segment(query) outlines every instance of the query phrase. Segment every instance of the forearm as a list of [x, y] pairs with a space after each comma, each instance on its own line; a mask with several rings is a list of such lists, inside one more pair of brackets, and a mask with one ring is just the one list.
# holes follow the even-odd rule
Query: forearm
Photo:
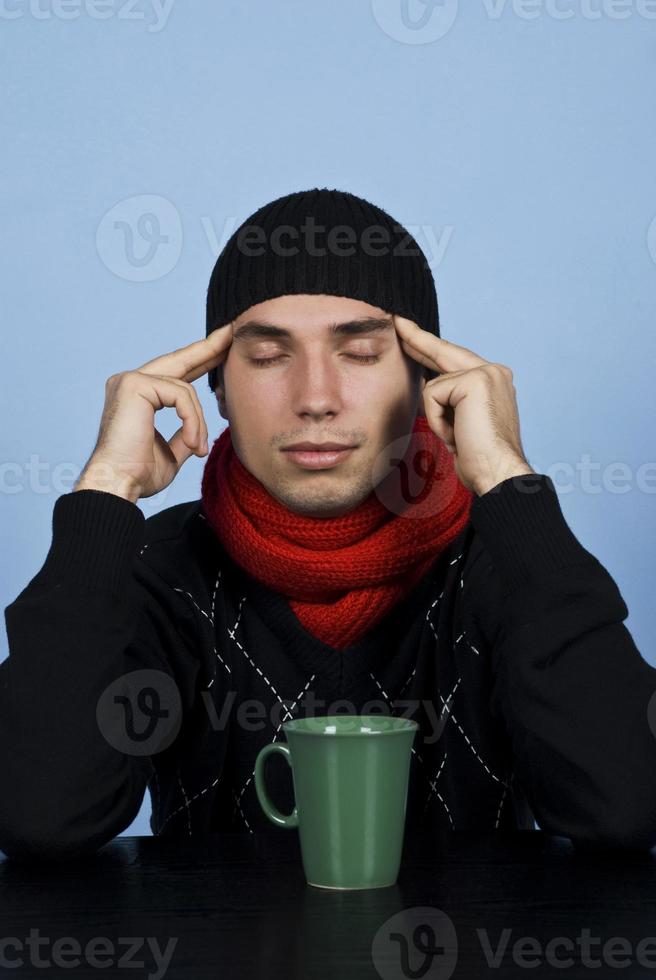
[[[509, 723], [518, 777], [522, 780], [542, 829], [577, 839], [612, 845], [646, 847], [656, 846], [656, 739], [649, 726], [647, 708], [656, 686], [656, 672], [641, 656], [622, 620], [626, 613], [601, 571], [593, 566], [574, 566], [555, 575], [553, 595], [567, 595], [567, 604], [555, 599], [531, 606], [517, 595], [513, 612], [506, 606], [506, 621], [499, 644], [495, 702]], [[578, 628], [574, 636], [571, 627], [571, 607], [577, 608]]]
[[53, 544], [41, 570], [5, 612], [10, 656], [0, 667], [0, 771], [4, 790], [0, 807], [0, 847], [7, 853], [70, 853], [99, 846], [124, 828], [138, 811], [151, 767], [150, 759], [126, 755], [110, 745], [100, 729], [95, 710], [102, 692], [129, 668], [125, 655], [135, 631], [135, 611], [129, 599], [130, 568], [143, 525], [143, 515], [131, 513], [130, 504], [108, 500], [90, 523], [90, 501], [78, 501], [73, 494], [54, 518]]
[[[520, 481], [528, 493], [517, 493], [511, 482], [499, 488], [498, 495], [480, 499], [472, 517], [487, 548], [467, 579], [466, 599], [475, 621], [490, 645], [494, 671], [493, 710], [503, 717], [513, 745], [517, 778], [522, 781], [540, 826], [547, 831], [600, 844], [646, 847], [656, 845], [656, 739], [649, 726], [647, 707], [656, 686], [656, 672], [641, 655], [623, 621], [629, 613], [617, 586], [605, 568], [580, 544], [564, 521], [555, 494], [543, 475]], [[539, 484], [542, 489], [533, 497], [530, 490]]]

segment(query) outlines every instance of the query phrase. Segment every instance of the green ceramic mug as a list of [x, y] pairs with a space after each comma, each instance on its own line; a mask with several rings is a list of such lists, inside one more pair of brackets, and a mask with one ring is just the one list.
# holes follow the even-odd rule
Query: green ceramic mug
[[[284, 828], [298, 828], [303, 865], [308, 884], [323, 888], [360, 889], [391, 886], [396, 882], [400, 865], [403, 842], [411, 750], [418, 723], [409, 719], [384, 715], [343, 715], [292, 719], [282, 725], [288, 743], [273, 742], [263, 747], [257, 756], [254, 773], [257, 796], [264, 812], [274, 824]], [[269, 799], [265, 783], [265, 762], [273, 752], [283, 753], [291, 769], [296, 806], [290, 815], [282, 814]]]

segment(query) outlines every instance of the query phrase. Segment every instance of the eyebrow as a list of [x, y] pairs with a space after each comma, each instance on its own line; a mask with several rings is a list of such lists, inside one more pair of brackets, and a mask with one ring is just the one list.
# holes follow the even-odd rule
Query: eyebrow
[[[380, 318], [372, 317], [365, 317], [354, 320], [333, 324], [330, 329], [331, 336], [342, 337], [386, 332], [393, 328], [393, 322], [391, 317]], [[277, 338], [293, 339], [292, 333], [285, 328], [257, 320], [250, 320], [237, 327], [233, 334], [233, 341], [237, 339]]]

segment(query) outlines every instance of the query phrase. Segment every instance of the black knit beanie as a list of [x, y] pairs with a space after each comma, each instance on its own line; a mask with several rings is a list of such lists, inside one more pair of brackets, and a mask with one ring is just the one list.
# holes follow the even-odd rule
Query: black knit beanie
[[[232, 320], [249, 307], [264, 300], [287, 294], [328, 294], [362, 300], [384, 310], [413, 320], [422, 328], [439, 336], [438, 304], [432, 272], [421, 249], [406, 229], [379, 207], [349, 192], [324, 188], [315, 188], [282, 196], [261, 207], [234, 232], [216, 261], [209, 282], [206, 307], [206, 334]], [[217, 384], [217, 371], [215, 367], [207, 375], [212, 392]]]

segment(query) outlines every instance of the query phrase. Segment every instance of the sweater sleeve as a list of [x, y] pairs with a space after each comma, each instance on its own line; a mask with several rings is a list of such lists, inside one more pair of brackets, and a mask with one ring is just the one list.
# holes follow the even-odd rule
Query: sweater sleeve
[[581, 850], [615, 847], [648, 849], [656, 844], [656, 732], [650, 723], [649, 702], [656, 689], [656, 670], [643, 659], [623, 621], [629, 613], [618, 587], [604, 566], [581, 545], [565, 521], [553, 482], [546, 474], [528, 474], [506, 480], [473, 501], [469, 519], [482, 544], [462, 578], [463, 603], [474, 630], [491, 653], [493, 676], [491, 710], [507, 731], [514, 753], [514, 781], [519, 781], [542, 831], [567, 837]]
[[[0, 667], [0, 847], [9, 858], [69, 859], [91, 853], [125, 829], [138, 813], [153, 769], [152, 756], [174, 739], [193, 687], [196, 665], [182, 624], [187, 613], [186, 604], [170, 610], [160, 595], [157, 576], [144, 566], [135, 574], [136, 557], [145, 532], [145, 517], [136, 505], [105, 491], [79, 490], [58, 497], [53, 512], [51, 545], [43, 566], [5, 611], [10, 654]], [[167, 600], [174, 607], [174, 593], [166, 591]]]

